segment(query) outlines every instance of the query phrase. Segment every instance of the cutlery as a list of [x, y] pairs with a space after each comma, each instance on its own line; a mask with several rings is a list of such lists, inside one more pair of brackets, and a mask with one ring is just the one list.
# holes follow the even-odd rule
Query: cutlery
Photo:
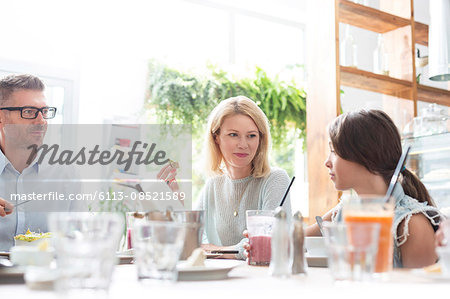
[[[16, 207], [29, 202], [32, 200], [30, 199], [27, 200], [22, 202], [21, 202], [12, 206], [15, 208], [16, 208]], [[10, 212], [11, 210], [9, 208], [5, 208], [5, 212]]]
[[236, 250], [214, 250], [209, 252], [211, 254], [237, 254], [240, 252]]
[[392, 194], [398, 179], [400, 173], [402, 168], [403, 167], [411, 147], [409, 144], [406, 149], [404, 151], [399, 160], [393, 175], [390, 182], [384, 201], [387, 203]]
[[324, 236], [323, 225], [323, 220], [321, 216], [316, 216], [315, 218], [317, 223], [322, 236]]

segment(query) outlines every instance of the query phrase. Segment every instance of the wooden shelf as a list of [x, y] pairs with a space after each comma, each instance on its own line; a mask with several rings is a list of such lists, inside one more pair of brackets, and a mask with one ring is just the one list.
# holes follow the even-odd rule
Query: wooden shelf
[[340, 66], [340, 84], [346, 86], [362, 89], [407, 99], [412, 99], [412, 82], [398, 79], [383, 75], [381, 75], [351, 67]]
[[415, 23], [415, 42], [418, 44], [425, 45], [423, 46], [428, 46], [428, 25], [422, 23], [416, 22]]
[[[412, 100], [412, 82], [398, 79], [383, 75], [377, 74], [351, 67], [340, 66], [340, 81], [341, 85], [375, 92], [398, 97], [401, 98]], [[433, 87], [418, 84], [417, 87], [417, 97], [419, 101], [434, 103], [446, 106], [450, 106], [450, 91]]]
[[[346, 0], [339, 0], [339, 14], [340, 22], [344, 23], [364, 29], [379, 33], [385, 33], [411, 24], [410, 20], [369, 7]], [[428, 46], [428, 25], [416, 22], [415, 21], [416, 43]]]
[[420, 101], [435, 103], [440, 104], [438, 105], [450, 106], [450, 91], [423, 85], [419, 84], [417, 90], [417, 99]]

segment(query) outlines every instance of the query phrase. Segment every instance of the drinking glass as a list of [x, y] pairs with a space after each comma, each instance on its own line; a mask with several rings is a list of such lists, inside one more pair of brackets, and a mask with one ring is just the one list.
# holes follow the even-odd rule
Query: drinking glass
[[270, 264], [271, 254], [271, 238], [272, 228], [275, 220], [274, 215], [275, 212], [272, 210], [247, 210], [246, 213], [247, 228], [249, 239], [250, 248], [249, 259], [249, 265], [266, 266]]
[[155, 279], [173, 281], [177, 280], [178, 273], [176, 267], [178, 261], [184, 244], [185, 228], [183, 224], [167, 221], [147, 221], [136, 224], [133, 230], [134, 254], [137, 266], [138, 280]]
[[325, 241], [328, 253], [328, 264], [332, 275], [335, 280], [351, 280], [358, 281], [371, 280], [375, 268], [380, 226], [378, 223], [335, 223], [325, 222], [324, 227]]
[[50, 216], [49, 221], [49, 226], [52, 232], [57, 256], [57, 266], [61, 277], [57, 280], [56, 289], [63, 292], [81, 290], [94, 290], [107, 291], [111, 282], [111, 278], [117, 259], [115, 254], [124, 228], [124, 223], [123, 218], [116, 214], [110, 213], [101, 213], [97, 214], [85, 213], [55, 213]]
[[348, 196], [343, 201], [343, 217], [345, 223], [379, 223], [380, 227], [378, 246], [377, 260], [375, 270], [376, 273], [386, 273], [391, 271], [393, 266], [393, 242], [392, 227], [394, 215], [394, 199], [392, 196], [386, 201], [385, 197], [373, 196]]

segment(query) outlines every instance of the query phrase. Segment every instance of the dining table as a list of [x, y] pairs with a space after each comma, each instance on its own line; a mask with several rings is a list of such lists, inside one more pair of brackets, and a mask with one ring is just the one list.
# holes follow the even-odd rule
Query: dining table
[[[108, 293], [102, 292], [87, 291], [71, 293], [69, 297], [86, 299], [91, 298], [118, 298], [122, 299], [141, 298], [270, 298], [278, 299], [285, 298], [376, 298], [380, 299], [397, 298], [450, 298], [450, 279], [444, 277], [438, 273], [428, 273], [422, 269], [409, 270], [405, 269], [396, 269], [389, 273], [388, 277], [383, 280], [376, 279], [372, 281], [357, 282], [353, 281], [334, 281], [329, 269], [324, 267], [309, 267], [306, 274], [298, 274], [283, 278], [269, 276], [269, 267], [248, 266], [245, 261], [239, 261], [225, 279], [192, 281], [179, 281], [173, 282], [154, 280], [139, 281], [137, 277], [136, 265], [132, 264], [116, 265]], [[4, 284], [0, 282], [0, 297], [5, 298], [64, 298], [61, 293], [50, 290], [37, 290], [29, 288], [26, 284]]]

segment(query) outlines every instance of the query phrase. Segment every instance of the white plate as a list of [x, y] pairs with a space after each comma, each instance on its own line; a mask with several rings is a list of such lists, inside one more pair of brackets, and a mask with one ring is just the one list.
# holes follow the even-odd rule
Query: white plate
[[216, 260], [205, 260], [205, 266], [199, 267], [186, 266], [186, 262], [184, 261], [179, 262], [177, 266], [178, 272], [178, 281], [188, 281], [211, 280], [216, 280], [225, 279], [228, 277], [228, 273], [234, 268], [244, 263], [243, 261], [229, 260]]
[[450, 275], [444, 275], [443, 273], [433, 272], [426, 272], [425, 270], [421, 269], [415, 269], [411, 271], [413, 274], [419, 277], [431, 280], [442, 281], [450, 281]]

